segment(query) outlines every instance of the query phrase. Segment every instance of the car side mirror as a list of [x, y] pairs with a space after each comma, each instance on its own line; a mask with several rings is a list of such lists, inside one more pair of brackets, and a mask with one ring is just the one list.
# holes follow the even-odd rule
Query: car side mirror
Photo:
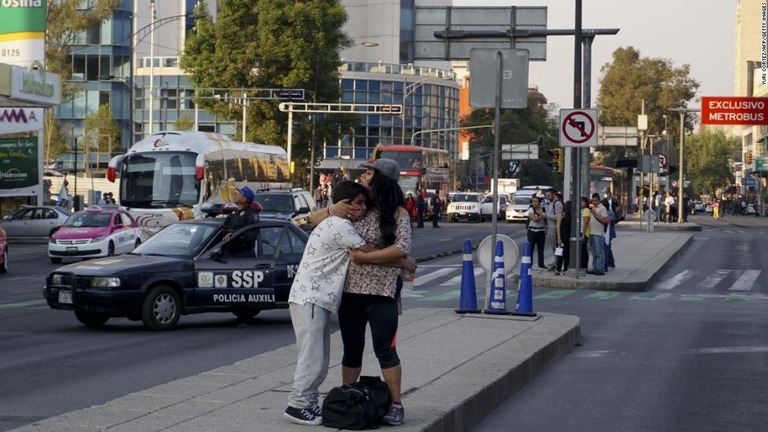
[[225, 263], [225, 261], [221, 258], [223, 257], [223, 253], [221, 249], [213, 249], [209, 254], [209, 258], [212, 260], [219, 262]]

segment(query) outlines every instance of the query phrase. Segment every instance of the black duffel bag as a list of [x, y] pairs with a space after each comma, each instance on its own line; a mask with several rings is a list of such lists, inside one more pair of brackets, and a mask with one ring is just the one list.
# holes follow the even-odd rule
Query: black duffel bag
[[387, 413], [392, 402], [390, 394], [385, 382], [378, 377], [366, 376], [361, 376], [359, 382], [340, 386], [331, 389], [322, 404], [322, 417], [324, 426], [342, 429], [359, 430], [377, 428], [381, 420]]

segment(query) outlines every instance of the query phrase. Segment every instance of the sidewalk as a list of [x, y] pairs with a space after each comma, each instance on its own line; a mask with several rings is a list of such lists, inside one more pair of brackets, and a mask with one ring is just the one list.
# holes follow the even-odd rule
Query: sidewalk
[[[403, 362], [403, 399], [407, 420], [397, 431], [461, 431], [470, 429], [506, 399], [535, 378], [550, 364], [580, 342], [580, 322], [578, 317], [541, 312], [534, 318], [477, 314], [458, 315], [451, 309], [407, 309], [401, 317], [397, 349]], [[233, 364], [125, 396], [106, 403], [43, 420], [15, 430], [44, 432], [147, 431], [307, 431], [309, 427], [292, 424], [282, 417], [295, 368], [296, 352], [293, 344]], [[690, 244], [693, 235], [688, 230], [702, 229], [694, 222], [679, 227], [667, 226], [650, 233], [639, 230], [639, 221], [630, 220], [619, 223], [618, 236], [613, 245], [617, 266], [604, 276], [585, 275], [581, 277], [557, 276], [552, 272], [533, 270], [533, 290], [546, 287], [581, 289], [634, 291], [647, 289], [658, 273]], [[341, 341], [337, 333], [332, 338], [331, 370], [321, 391], [325, 393], [340, 382]], [[366, 353], [363, 374], [378, 375], [380, 371], [370, 348]], [[508, 309], [514, 309], [517, 284], [509, 277], [507, 298]]]

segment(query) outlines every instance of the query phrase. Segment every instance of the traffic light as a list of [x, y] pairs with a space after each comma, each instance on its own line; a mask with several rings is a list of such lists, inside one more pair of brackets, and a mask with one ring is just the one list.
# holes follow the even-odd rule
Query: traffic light
[[752, 152], [747, 152], [745, 153], [746, 157], [746, 164], [752, 164], [753, 160], [753, 156]]
[[548, 149], [547, 152], [553, 161], [547, 163], [553, 173], [559, 174], [563, 173], [564, 163], [564, 157], [563, 148], [558, 147], [553, 149]]

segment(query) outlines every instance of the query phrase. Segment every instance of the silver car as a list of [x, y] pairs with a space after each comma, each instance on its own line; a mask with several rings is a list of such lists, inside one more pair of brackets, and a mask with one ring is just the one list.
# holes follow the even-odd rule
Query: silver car
[[63, 224], [72, 213], [66, 209], [56, 206], [23, 206], [12, 214], [3, 218], [0, 222], [0, 226], [5, 230], [8, 238], [48, 238], [55, 229]]

